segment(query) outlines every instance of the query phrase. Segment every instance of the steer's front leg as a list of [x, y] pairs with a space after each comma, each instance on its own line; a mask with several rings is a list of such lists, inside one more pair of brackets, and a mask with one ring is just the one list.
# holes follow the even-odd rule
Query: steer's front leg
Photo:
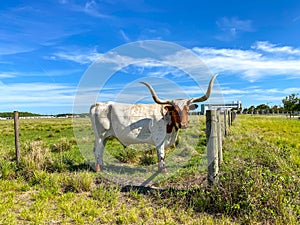
[[95, 164], [95, 170], [96, 172], [100, 172], [103, 167], [103, 155], [104, 147], [103, 142], [101, 138], [97, 139], [99, 140], [96, 139], [95, 141], [94, 148]]
[[164, 150], [164, 143], [163, 143], [158, 146], [157, 147], [158, 163], [158, 171], [163, 173], [167, 173], [167, 168], [166, 170], [164, 159], [165, 155]]

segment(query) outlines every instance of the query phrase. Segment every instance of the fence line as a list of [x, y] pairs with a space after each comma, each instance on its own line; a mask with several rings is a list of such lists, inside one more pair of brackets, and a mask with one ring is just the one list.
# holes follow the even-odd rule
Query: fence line
[[[228, 135], [228, 129], [236, 118], [236, 112], [234, 111], [225, 110], [223, 113], [219, 110], [206, 110], [206, 128], [207, 150], [207, 155], [208, 177], [207, 175], [209, 185], [212, 185], [218, 181], [219, 166], [222, 164], [223, 158], [223, 151], [222, 146], [223, 138]], [[224, 115], [221, 114], [224, 113]]]

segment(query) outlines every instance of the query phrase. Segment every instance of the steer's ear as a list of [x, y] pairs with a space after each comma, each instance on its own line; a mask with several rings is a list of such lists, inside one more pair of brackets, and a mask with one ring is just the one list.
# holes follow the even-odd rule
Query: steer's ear
[[198, 108], [198, 105], [196, 104], [192, 104], [190, 105], [189, 106], [189, 110], [194, 110]]
[[174, 106], [165, 106], [164, 109], [168, 111], [173, 111], [174, 110]]

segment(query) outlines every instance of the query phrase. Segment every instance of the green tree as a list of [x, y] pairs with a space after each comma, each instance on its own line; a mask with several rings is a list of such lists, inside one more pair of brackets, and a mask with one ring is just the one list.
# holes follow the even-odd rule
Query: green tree
[[257, 111], [261, 114], [263, 113], [267, 113], [270, 108], [268, 105], [264, 104], [262, 104], [258, 105], [255, 109]]
[[272, 111], [276, 113], [282, 113], [283, 111], [282, 107], [275, 105], [272, 107]]
[[255, 108], [258, 110], [262, 110], [271, 108], [269, 106], [265, 104], [260, 104], [262, 105], [259, 105]]
[[244, 114], [246, 114], [250, 111], [246, 108], [244, 108], [242, 112]]
[[251, 113], [253, 113], [255, 109], [255, 105], [254, 107], [253, 105], [249, 107], [248, 111]]
[[284, 104], [284, 109], [290, 113], [290, 115], [296, 111], [299, 111], [300, 109], [300, 97], [299, 99], [298, 94], [291, 94], [291, 95], [284, 97], [286, 98], [282, 100], [283, 106]]

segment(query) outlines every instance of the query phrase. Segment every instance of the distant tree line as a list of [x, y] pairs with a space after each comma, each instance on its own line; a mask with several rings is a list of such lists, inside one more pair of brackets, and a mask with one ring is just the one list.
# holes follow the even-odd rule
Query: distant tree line
[[[89, 116], [89, 113], [76, 114], [68, 113], [62, 113], [64, 114], [51, 115], [58, 118], [64, 117], [64, 118], [68, 117], [69, 118], [80, 117], [84, 118]], [[19, 117], [31, 117], [48, 116], [46, 115], [38, 114], [29, 112], [19, 112]], [[3, 118], [13, 118], [14, 116], [14, 112], [0, 112], [0, 117]]]
[[[39, 114], [37, 114], [29, 112], [19, 112], [19, 117], [29, 117], [38, 116], [42, 116]], [[14, 112], [0, 112], [0, 117], [7, 118], [13, 118], [14, 116]]]
[[261, 104], [257, 106], [253, 106], [253, 105], [248, 108], [244, 108], [242, 112], [242, 113], [247, 114], [257, 114], [274, 113], [284, 113], [285, 111], [283, 107], [275, 105], [271, 107], [266, 104]]
[[251, 113], [257, 114], [276, 113], [287, 113], [291, 115], [293, 115], [296, 113], [300, 112], [300, 97], [298, 97], [298, 94], [292, 94], [288, 96], [286, 96], [283, 100], [282, 98], [283, 107], [275, 105], [271, 107], [269, 105], [265, 104], [261, 104], [257, 106], [253, 106], [253, 105], [248, 108], [244, 108], [242, 111], [242, 113], [247, 114], [253, 114]]

